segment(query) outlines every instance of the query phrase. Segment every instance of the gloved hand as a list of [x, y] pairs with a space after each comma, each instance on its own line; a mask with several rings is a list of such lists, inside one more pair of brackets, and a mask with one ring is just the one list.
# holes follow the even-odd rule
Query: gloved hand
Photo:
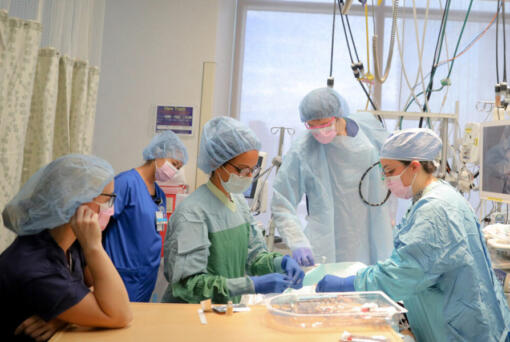
[[292, 285], [292, 281], [287, 275], [276, 273], [265, 274], [267, 275], [258, 276], [254, 276], [250, 277], [254, 284], [255, 292], [264, 294], [271, 293], [280, 293], [282, 292]]
[[291, 278], [292, 282], [292, 288], [297, 289], [302, 288], [303, 284], [304, 272], [299, 266], [296, 261], [289, 256], [285, 255], [282, 260], [281, 265], [282, 269], [286, 272], [287, 276]]
[[325, 275], [319, 282], [316, 287], [316, 292], [344, 292], [355, 291], [354, 283], [355, 279], [355, 276], [351, 276], [344, 278], [339, 277], [332, 275]]
[[310, 248], [305, 247], [301, 247], [293, 250], [292, 255], [293, 259], [297, 261], [297, 263], [301, 266], [312, 266], [315, 264], [313, 256], [313, 254]]

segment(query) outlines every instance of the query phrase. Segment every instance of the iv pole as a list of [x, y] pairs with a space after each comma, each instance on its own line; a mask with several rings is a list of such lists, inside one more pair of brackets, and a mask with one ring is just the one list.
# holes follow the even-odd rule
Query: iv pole
[[[272, 170], [275, 169], [275, 174], [277, 174], [282, 162], [283, 147], [284, 143], [285, 131], [290, 135], [294, 135], [296, 131], [292, 128], [286, 127], [272, 127], [270, 132], [274, 135], [279, 134], [279, 140], [278, 151], [277, 155], [273, 158], [271, 166], [260, 174], [256, 179], [260, 179], [266, 174], [263, 185], [259, 188], [261, 189], [255, 196], [251, 210], [253, 212], [257, 212], [260, 210], [261, 196], [263, 196], [265, 192], [263, 190], [266, 184], [268, 178]], [[269, 229], [266, 237], [267, 249], [272, 252], [274, 244], [275, 226], [272, 217], [269, 222]]]

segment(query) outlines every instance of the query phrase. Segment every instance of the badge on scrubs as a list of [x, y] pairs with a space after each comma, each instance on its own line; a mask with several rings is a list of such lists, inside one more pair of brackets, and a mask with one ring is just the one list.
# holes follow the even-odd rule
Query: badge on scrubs
[[160, 207], [158, 211], [156, 211], [156, 227], [158, 232], [159, 232], [163, 231], [166, 224], [167, 224], [167, 220], [164, 209]]

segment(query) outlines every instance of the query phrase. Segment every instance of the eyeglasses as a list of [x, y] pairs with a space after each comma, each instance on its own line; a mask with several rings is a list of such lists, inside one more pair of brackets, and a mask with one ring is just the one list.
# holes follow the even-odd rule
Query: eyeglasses
[[104, 193], [101, 193], [100, 196], [105, 196], [109, 197], [108, 201], [102, 203], [103, 205], [106, 204], [110, 209], [114, 204], [115, 200], [117, 196], [115, 193], [108, 194]]
[[320, 125], [316, 125], [312, 126], [307, 123], [309, 122], [305, 122], [305, 127], [308, 129], [316, 129], [325, 128], [331, 126], [335, 120], [335, 117], [333, 117], [325, 123]]
[[261, 168], [257, 165], [252, 168], [240, 168], [237, 166], [229, 162], [226, 163], [230, 165], [233, 167], [234, 167], [241, 177], [247, 177], [251, 175], [253, 178], [257, 177], [260, 172]]

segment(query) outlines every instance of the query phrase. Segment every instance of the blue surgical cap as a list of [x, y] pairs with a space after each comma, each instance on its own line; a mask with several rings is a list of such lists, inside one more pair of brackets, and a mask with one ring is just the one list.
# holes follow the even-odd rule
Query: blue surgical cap
[[439, 136], [433, 131], [429, 129], [419, 128], [414, 128], [412, 129], [407, 129], [395, 132], [389, 136], [381, 148], [380, 157], [382, 159], [386, 159], [410, 161], [414, 160], [425, 161], [433, 161], [438, 155], [442, 147], [442, 142]]
[[308, 93], [302, 100], [299, 106], [300, 117], [302, 122], [306, 122], [312, 120], [334, 117], [341, 117], [350, 113], [349, 108], [345, 99], [332, 89], [328, 87], [316, 89]]
[[143, 150], [143, 156], [144, 160], [151, 160], [159, 158], [170, 158], [181, 161], [184, 164], [186, 164], [188, 160], [188, 156], [186, 148], [182, 142], [176, 134], [169, 130], [155, 135], [147, 147]]
[[25, 184], [18, 193], [6, 206], [2, 213], [3, 220], [6, 227], [19, 235], [26, 235], [35, 234], [47, 229], [51, 229], [69, 222], [79, 206], [91, 201], [101, 193], [107, 184], [113, 180], [114, 171], [111, 165], [104, 160], [97, 157], [77, 154], [70, 154], [59, 158], [37, 171]]
[[200, 145], [198, 160], [198, 167], [206, 173], [209, 173], [215, 170], [226, 162], [245, 152], [252, 150], [260, 150], [261, 145], [259, 140], [253, 131], [237, 120], [227, 117], [216, 117], [205, 124], [203, 130]]

